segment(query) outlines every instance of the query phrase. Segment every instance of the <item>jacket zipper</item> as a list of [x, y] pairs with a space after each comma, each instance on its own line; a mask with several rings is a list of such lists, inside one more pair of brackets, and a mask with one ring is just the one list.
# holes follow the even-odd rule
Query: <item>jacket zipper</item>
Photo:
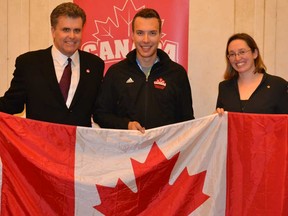
[[148, 79], [149, 81], [149, 75], [146, 76], [145, 89], [145, 100], [144, 104], [145, 102], [144, 107], [144, 120], [145, 124], [144, 122], [145, 125], [142, 127], [146, 127], [147, 121], [147, 115], [148, 99], [148, 90], [149, 84]]

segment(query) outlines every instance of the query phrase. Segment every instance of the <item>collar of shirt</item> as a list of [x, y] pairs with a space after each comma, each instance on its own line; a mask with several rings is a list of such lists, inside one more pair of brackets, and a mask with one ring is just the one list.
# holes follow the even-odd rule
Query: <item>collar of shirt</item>
[[[56, 64], [60, 65], [63, 67], [63, 71], [64, 69], [67, 64], [67, 59], [68, 57], [64, 55], [54, 46], [52, 46], [52, 51], [51, 49], [53, 60]], [[71, 56], [70, 57], [72, 61], [72, 67], [76, 67], [74, 66], [79, 65], [79, 54], [78, 50]]]
[[136, 57], [136, 61], [138, 66], [145, 75], [147, 79], [148, 78], [150, 74], [150, 72], [153, 66], [155, 64], [160, 61], [159, 57], [157, 56], [154, 63], [150, 68], [148, 68], [142, 67], [138, 59]]

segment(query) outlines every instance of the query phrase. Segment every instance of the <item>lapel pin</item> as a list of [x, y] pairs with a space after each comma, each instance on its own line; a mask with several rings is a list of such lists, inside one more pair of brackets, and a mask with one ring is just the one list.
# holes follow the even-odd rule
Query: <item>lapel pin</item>
[[86, 73], [90, 73], [90, 69], [86, 69]]

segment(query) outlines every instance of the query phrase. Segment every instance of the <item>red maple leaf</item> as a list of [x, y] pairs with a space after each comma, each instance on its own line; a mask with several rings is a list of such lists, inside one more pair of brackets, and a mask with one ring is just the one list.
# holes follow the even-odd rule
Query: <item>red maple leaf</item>
[[93, 207], [107, 216], [116, 215], [129, 215], [133, 216], [138, 215], [189, 215], [210, 197], [202, 193], [202, 190], [206, 174], [206, 170], [200, 173], [192, 176], [189, 176], [187, 168], [184, 169], [173, 185], [169, 185], [170, 174], [178, 158], [179, 152], [168, 161], [159, 148], [156, 143], [154, 143], [148, 156], [144, 163], [140, 163], [132, 159], [131, 160], [135, 175], [137, 188], [137, 193], [135, 193], [120, 179], [118, 179], [117, 185], [113, 188], [95, 184], [101, 199], [101, 204]]

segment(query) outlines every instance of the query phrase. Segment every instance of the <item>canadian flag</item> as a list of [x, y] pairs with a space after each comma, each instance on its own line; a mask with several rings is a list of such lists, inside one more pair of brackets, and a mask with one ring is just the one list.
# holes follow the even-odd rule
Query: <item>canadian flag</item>
[[2, 162], [1, 215], [32, 215], [77, 215], [81, 216], [98, 215], [147, 215], [168, 216], [172, 215], [215, 216], [229, 215], [236, 216], [288, 216], [288, 115], [266, 115], [227, 113], [223, 116], [213, 115], [194, 120], [148, 130], [143, 134], [137, 131], [77, 127], [34, 121], [0, 113], [0, 154]]

